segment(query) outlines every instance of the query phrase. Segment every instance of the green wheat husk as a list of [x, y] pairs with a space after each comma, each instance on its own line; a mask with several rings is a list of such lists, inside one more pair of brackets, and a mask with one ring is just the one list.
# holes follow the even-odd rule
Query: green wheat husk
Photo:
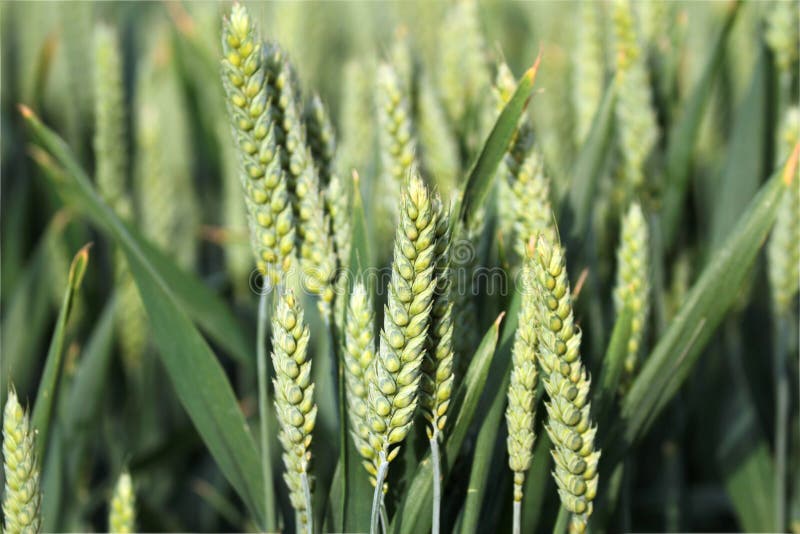
[[375, 367], [375, 375], [369, 385], [369, 407], [370, 443], [376, 458], [371, 468], [376, 488], [373, 504], [372, 533], [377, 532], [377, 515], [380, 508], [380, 497], [389, 463], [396, 457], [400, 450], [399, 444], [404, 440], [411, 428], [419, 399], [419, 387], [436, 281], [434, 275], [436, 264], [436, 234], [437, 222], [434, 201], [419, 175], [414, 168], [402, 192], [399, 222], [395, 236], [391, 281], [388, 288], [388, 297]]
[[338, 170], [337, 151], [337, 141], [334, 128], [327, 110], [319, 97], [315, 95], [306, 107], [306, 121], [309, 139], [309, 144], [319, 172], [320, 179], [325, 185], [324, 192], [325, 210], [328, 215], [337, 256], [339, 268], [345, 267], [349, 261], [351, 233], [349, 198], [348, 189]]
[[653, 99], [646, 64], [646, 58], [640, 43], [630, 3], [626, 0], [615, 0], [613, 7], [613, 20], [616, 60], [616, 81], [618, 88], [615, 111], [624, 182], [625, 196], [642, 187], [644, 183], [644, 170], [645, 163], [658, 138], [658, 127], [652, 103]]
[[277, 133], [270, 111], [271, 105], [266, 83], [266, 69], [262, 47], [250, 17], [243, 6], [235, 4], [229, 19], [224, 20], [222, 40], [224, 56], [223, 63], [223, 80], [234, 139], [238, 148], [240, 163], [240, 177], [245, 194], [252, 247], [259, 270], [276, 284], [288, 271], [292, 262], [295, 239], [295, 230], [287, 177], [283, 170], [278, 156]]
[[765, 40], [774, 53], [777, 66], [781, 72], [790, 72], [795, 69], [798, 58], [798, 50], [800, 46], [800, 22], [798, 14], [798, 7], [795, 1], [776, 1], [772, 5], [767, 15], [767, 25]]
[[429, 439], [438, 439], [446, 424], [447, 412], [453, 389], [454, 352], [453, 345], [453, 306], [451, 300], [450, 245], [449, 210], [436, 198], [434, 205], [436, 216], [435, 247], [435, 267], [434, 271], [435, 287], [431, 310], [427, 341], [420, 385], [420, 403], [425, 417], [431, 425], [426, 429]]
[[116, 31], [110, 27], [98, 24], [94, 33], [94, 67], [95, 123], [94, 146], [96, 162], [96, 180], [98, 191], [103, 199], [123, 218], [129, 218], [133, 215], [130, 199], [126, 191], [127, 161], [127, 133], [125, 127], [124, 94], [122, 79], [122, 63]]
[[414, 92], [416, 84], [416, 69], [415, 60], [408, 34], [408, 29], [404, 26], [399, 26], [396, 30], [388, 55], [389, 61], [396, 73], [400, 84], [402, 94], [406, 96], [410, 110], [416, 109], [416, 100]]
[[[768, 270], [773, 306], [779, 315], [785, 315], [792, 305], [800, 283], [800, 180], [794, 180], [789, 189], [784, 194], [779, 205], [776, 222], [767, 246]], [[794, 107], [787, 110], [781, 130], [781, 153], [785, 158], [800, 138], [800, 108]]]
[[186, 112], [175, 74], [169, 66], [164, 64], [165, 57], [172, 51], [161, 41], [154, 52], [154, 59], [143, 69], [137, 100], [137, 129], [136, 133], [137, 155], [135, 173], [138, 211], [143, 232], [151, 241], [176, 259], [179, 265], [187, 269], [194, 268], [196, 253], [196, 237], [199, 221], [191, 176], [190, 151], [187, 145], [188, 129]]
[[35, 452], [35, 431], [30, 425], [29, 416], [19, 403], [16, 392], [12, 389], [8, 393], [3, 416], [3, 450], [5, 485], [3, 496], [4, 530], [7, 534], [38, 533], [41, 529], [41, 502], [39, 461]]
[[506, 410], [506, 422], [508, 430], [508, 436], [506, 441], [509, 459], [509, 467], [514, 475], [514, 522], [514, 531], [518, 532], [521, 519], [520, 504], [522, 500], [525, 475], [531, 465], [535, 438], [534, 428], [536, 415], [535, 396], [538, 383], [538, 377], [536, 357], [537, 349], [537, 334], [536, 330], [537, 314], [532, 261], [530, 257], [525, 261], [522, 271], [522, 296], [518, 326], [515, 335], [512, 351], [512, 368], [508, 390], [508, 404]]
[[597, 429], [592, 423], [590, 416], [590, 381], [580, 356], [581, 332], [574, 322], [569, 282], [567, 276], [564, 250], [556, 240], [552, 242], [540, 235], [536, 241], [533, 256], [533, 270], [537, 304], [538, 346], [537, 354], [548, 399], [546, 405], [548, 416], [546, 428], [553, 445], [554, 469], [553, 473], [563, 507], [572, 514], [570, 525], [570, 532], [584, 532], [592, 511], [598, 483], [597, 467], [600, 453], [595, 447], [594, 440]]
[[136, 531], [135, 510], [135, 495], [131, 477], [128, 472], [121, 473], [115, 486], [114, 491], [109, 506], [109, 514], [108, 518], [109, 532], [115, 534], [128, 534]]
[[484, 208], [479, 207], [479, 215], [473, 218], [469, 225], [456, 235], [451, 247], [452, 282], [455, 288], [451, 293], [453, 306], [454, 328], [454, 347], [456, 355], [456, 376], [461, 377], [465, 376], [465, 372], [469, 365], [469, 359], [472, 355], [479, 341], [478, 334], [478, 311], [475, 296], [474, 282], [473, 278], [478, 261], [478, 250], [481, 243], [486, 218]]
[[573, 56], [572, 82], [572, 100], [575, 113], [575, 121], [574, 138], [576, 147], [581, 147], [585, 141], [602, 98], [605, 86], [605, 54], [601, 27], [598, 11], [603, 5], [593, 2], [580, 2], [577, 7], [578, 11], [577, 19], [581, 31], [577, 31]]
[[530, 236], [543, 235], [550, 241], [555, 240], [555, 230], [550, 200], [549, 180], [544, 173], [544, 162], [541, 153], [533, 148], [512, 175], [507, 176], [512, 179], [509, 187], [511, 194], [511, 212], [513, 220], [514, 249], [520, 258], [525, 258], [527, 251]]
[[349, 301], [344, 330], [345, 343], [344, 358], [345, 379], [348, 414], [352, 429], [351, 433], [356, 449], [364, 459], [364, 464], [368, 472], [373, 473], [374, 467], [375, 453], [369, 442], [370, 433], [369, 418], [368, 387], [375, 377], [375, 352], [374, 313], [371, 299], [362, 281], [357, 281], [354, 285]]
[[630, 331], [624, 363], [624, 372], [621, 382], [625, 388], [634, 375], [648, 316], [650, 296], [648, 247], [649, 233], [646, 221], [639, 203], [632, 203], [621, 223], [621, 239], [617, 254], [617, 274], [614, 292], [614, 302], [617, 315], [626, 307], [632, 311]]
[[418, 129], [420, 156], [420, 162], [427, 174], [433, 179], [444, 198], [448, 198], [455, 189], [457, 184], [460, 168], [458, 145], [449, 124], [438, 93], [427, 73], [422, 73], [419, 78], [418, 89], [418, 99], [416, 115], [416, 122]]
[[373, 77], [365, 64], [356, 60], [349, 60], [343, 67], [343, 85], [347, 90], [343, 91], [341, 105], [341, 116], [340, 171], [343, 176], [348, 176], [353, 168], [364, 169], [370, 165], [375, 141], [372, 110], [373, 94]]
[[128, 372], [133, 374], [140, 369], [142, 358], [147, 346], [148, 332], [147, 316], [137, 286], [121, 251], [116, 253], [115, 278], [115, 283], [118, 293], [115, 314], [115, 327], [118, 337], [123, 364]]
[[441, 26], [439, 38], [439, 64], [437, 84], [450, 120], [461, 134], [465, 133], [467, 115], [476, 110], [491, 82], [486, 64], [484, 40], [480, 30], [477, 3], [473, 0], [463, 0], [453, 4], [449, 9]]
[[280, 425], [279, 440], [283, 448], [283, 461], [286, 469], [284, 479], [290, 491], [290, 501], [302, 524], [308, 525], [308, 531], [313, 532], [311, 524], [312, 518], [310, 492], [313, 481], [310, 471], [312, 434], [316, 420], [317, 408], [313, 401], [314, 385], [311, 380], [311, 362], [308, 355], [309, 329], [305, 323], [303, 310], [292, 292], [287, 290], [279, 299], [272, 323], [272, 360], [275, 376], [273, 380], [277, 418]]
[[[511, 190], [510, 185], [516, 182], [521, 165], [533, 148], [534, 137], [532, 124], [527, 116], [523, 116], [518, 124], [508, 148], [498, 169], [497, 191], [499, 207], [498, 211], [499, 229], [503, 236], [511, 237], [514, 231], [515, 221], [514, 213], [515, 195]], [[516, 81], [513, 74], [507, 64], [499, 63], [493, 88], [494, 101], [496, 114], [498, 115], [511, 98], [516, 88]], [[523, 253], [520, 257], [524, 257]]]
[[299, 102], [299, 89], [294, 71], [284, 51], [275, 43], [267, 47], [266, 54], [269, 94], [273, 104], [273, 119], [279, 142], [282, 165], [288, 179], [297, 229], [296, 241], [303, 273], [303, 288], [320, 297], [318, 305], [325, 320], [329, 322], [331, 317], [331, 305], [335, 296], [334, 281], [336, 274], [336, 254], [334, 240], [330, 230], [330, 223], [325, 211], [325, 202], [319, 176], [308, 142]]
[[378, 120], [378, 136], [380, 144], [380, 155], [381, 173], [379, 183], [379, 198], [382, 198], [382, 206], [384, 212], [390, 215], [392, 221], [397, 219], [398, 208], [395, 200], [399, 195], [401, 185], [406, 178], [414, 161], [416, 147], [411, 116], [409, 97], [403, 90], [403, 83], [392, 65], [385, 63], [378, 66], [375, 95]]

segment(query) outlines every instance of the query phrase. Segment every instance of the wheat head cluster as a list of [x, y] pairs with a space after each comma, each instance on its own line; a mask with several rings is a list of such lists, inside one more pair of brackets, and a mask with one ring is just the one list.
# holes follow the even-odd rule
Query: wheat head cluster
[[[797, 324], [800, 259], [799, 4], [794, 0], [697, 6], [662, 0], [535, 3], [536, 21], [518, 18], [529, 7], [458, 0], [440, 3], [242, 3], [99, 6], [79, 2], [55, 12], [62, 26], [38, 41], [16, 28], [5, 41], [11, 72], [32, 72], [9, 90], [18, 101], [2, 172], [42, 176], [38, 186], [14, 184], [20, 207], [3, 202], [3, 270], [13, 295], [2, 297], [2, 530], [11, 534], [56, 531], [141, 531], [364, 532], [390, 534], [491, 531], [572, 533], [644, 530], [800, 530], [800, 439], [797, 418]], [[568, 47], [544, 43], [531, 53], [532, 28], [546, 36], [550, 26], [570, 34]], [[29, 6], [0, 6], [0, 25], [23, 19]], [[49, 210], [46, 224], [31, 224], [34, 199]], [[16, 235], [28, 226], [42, 235], [35, 247]], [[372, 39], [384, 43], [375, 54], [364, 54]], [[730, 58], [743, 49], [752, 68]]]

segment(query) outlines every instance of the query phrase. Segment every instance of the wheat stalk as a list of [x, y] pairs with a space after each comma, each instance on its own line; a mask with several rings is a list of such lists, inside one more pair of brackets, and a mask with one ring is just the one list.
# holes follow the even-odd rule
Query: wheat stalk
[[119, 534], [128, 534], [136, 531], [135, 524], [135, 495], [131, 477], [128, 472], [121, 473], [115, 486], [109, 508], [109, 515], [108, 524], [110, 533]]
[[395, 237], [392, 273], [378, 355], [375, 361], [375, 376], [369, 383], [370, 429], [370, 443], [376, 455], [372, 473], [376, 480], [371, 533], [377, 533], [377, 520], [384, 480], [390, 462], [399, 454], [399, 445], [406, 437], [412, 425], [418, 401], [421, 371], [436, 281], [433, 274], [436, 264], [436, 235], [437, 221], [433, 200], [417, 171], [413, 168], [402, 192], [400, 207], [400, 218]]
[[594, 440], [597, 429], [590, 419], [590, 382], [579, 354], [581, 333], [574, 323], [569, 283], [567, 278], [564, 251], [559, 243], [540, 235], [534, 244], [533, 269], [537, 305], [538, 347], [537, 357], [542, 371], [542, 378], [549, 401], [546, 405], [548, 415], [547, 432], [554, 445], [552, 452], [555, 463], [553, 474], [562, 504], [572, 514], [570, 532], [584, 532], [588, 519], [592, 512], [592, 502], [596, 494], [598, 481], [597, 465], [601, 453], [595, 449]]
[[9, 391], [4, 410], [3, 421], [3, 450], [5, 485], [3, 501], [4, 531], [10, 534], [37, 533], [41, 530], [41, 502], [39, 461], [35, 452], [35, 432], [30, 425], [29, 416], [19, 403], [16, 393], [13, 389]]
[[617, 278], [614, 293], [615, 308], [618, 314], [626, 307], [632, 311], [632, 318], [624, 364], [623, 387], [632, 379], [635, 370], [649, 310], [649, 294], [650, 290], [648, 277], [649, 269], [648, 249], [649, 235], [647, 224], [639, 204], [633, 203], [623, 218], [621, 225], [621, 239], [617, 254]]
[[314, 385], [311, 380], [311, 362], [307, 353], [310, 334], [304, 320], [302, 308], [292, 292], [287, 290], [279, 298], [272, 324], [272, 360], [275, 377], [273, 381], [275, 393], [275, 405], [280, 426], [279, 439], [284, 450], [283, 461], [286, 469], [284, 479], [290, 491], [290, 499], [301, 523], [306, 525], [309, 533], [313, 533], [313, 514], [311, 506], [310, 493], [313, 480], [310, 473], [312, 431], [316, 422], [317, 408], [313, 400]]

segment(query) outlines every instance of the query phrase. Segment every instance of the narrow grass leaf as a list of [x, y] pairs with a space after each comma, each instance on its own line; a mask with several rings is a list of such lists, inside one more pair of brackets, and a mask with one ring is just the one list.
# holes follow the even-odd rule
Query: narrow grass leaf
[[[89, 178], [76, 160], [70, 149], [58, 135], [42, 123], [38, 117], [27, 107], [21, 106], [22, 114], [37, 140], [46, 151], [36, 150], [32, 156], [53, 182], [60, 175], [66, 182], [59, 180], [55, 183], [64, 201], [86, 216], [103, 231], [112, 235], [123, 245], [139, 255], [154, 275], [168, 288], [183, 310], [208, 333], [210, 337], [240, 362], [254, 366], [255, 360], [250, 344], [236, 320], [222, 300], [194, 275], [181, 269], [177, 264], [143, 237], [137, 229], [122, 223], [100, 199], [91, 184]], [[55, 168], [51, 155], [62, 169]]]
[[172, 265], [172, 275], [186, 276], [168, 260], [152, 263], [154, 249], [120, 220], [98, 199], [86, 177], [61, 139], [44, 126], [32, 112], [26, 109], [23, 114], [41, 142], [54, 153], [84, 194], [87, 211], [103, 214], [101, 222], [122, 247], [137, 285], [148, 315], [159, 354], [181, 402], [223, 473], [241, 497], [259, 524], [264, 524], [264, 489], [256, 446], [229, 382], [216, 357], [184, 311], [185, 302], [176, 296], [168, 271], [158, 269], [166, 265]]
[[572, 171], [572, 180], [567, 197], [564, 200], [559, 225], [564, 235], [570, 235], [577, 238], [583, 237], [592, 215], [596, 189], [608, 153], [612, 145], [614, 116], [614, 110], [616, 99], [617, 85], [611, 80], [606, 90], [602, 101], [596, 113], [587, 138], [580, 150]]
[[44, 458], [51, 421], [53, 408], [57, 395], [62, 373], [63, 350], [65, 341], [66, 328], [70, 315], [75, 296], [83, 280], [89, 259], [89, 245], [85, 245], [74, 257], [70, 267], [68, 285], [65, 291], [55, 328], [48, 351], [45, 366], [39, 386], [32, 417], [32, 426], [38, 433], [36, 444], [38, 458]]
[[673, 321], [648, 358], [622, 404], [621, 419], [625, 429], [620, 435], [628, 445], [640, 438], [685, 380], [712, 334], [737, 297], [737, 290], [744, 280], [776, 217], [778, 202], [795, 177], [800, 149], [798, 144], [785, 167], [771, 178], [760, 190], [686, 296], [683, 304]]
[[728, 38], [739, 11], [740, 1], [731, 4], [715, 41], [707, 62], [681, 114], [669, 131], [666, 158], [666, 188], [664, 195], [661, 224], [665, 248], [669, 248], [676, 235], [684, 204], [684, 197], [689, 180], [692, 154], [699, 134], [701, 123], [712, 94], [715, 80], [722, 67]]
[[[454, 425], [446, 427], [445, 434], [447, 438], [444, 450], [445, 462], [454, 460], [457, 456], [475, 414], [479, 400], [484, 389], [491, 364], [495, 354], [500, 331], [502, 313], [484, 336], [473, 357], [466, 375], [454, 399], [451, 409], [454, 416]], [[428, 453], [419, 464], [416, 471], [407, 488], [404, 499], [399, 506], [390, 530], [397, 534], [402, 534], [429, 531], [431, 526], [432, 485], [433, 479], [430, 457]]]
[[773, 159], [765, 160], [769, 126], [769, 99], [773, 98], [770, 86], [771, 57], [763, 47], [753, 71], [750, 85], [738, 110], [722, 175], [713, 188], [718, 192], [712, 206], [710, 246], [709, 252], [715, 251], [722, 242], [728, 231], [739, 218], [749, 202], [757, 192], [759, 185], [773, 163]]
[[512, 139], [520, 117], [523, 113], [531, 94], [541, 58], [537, 58], [533, 66], [528, 69], [518, 83], [515, 92], [500, 114], [494, 126], [470, 172], [460, 202], [460, 209], [453, 212], [458, 214], [458, 220], [464, 227], [469, 228], [472, 219], [478, 211], [477, 207], [483, 205], [487, 195], [490, 190], [498, 167]]
[[607, 417], [617, 392], [624, 365], [625, 358], [628, 352], [628, 341], [630, 336], [633, 313], [631, 309], [626, 306], [619, 315], [615, 323], [611, 338], [602, 361], [602, 368], [600, 374], [599, 387], [595, 393], [595, 401], [597, 405], [597, 413], [598, 426], [601, 430], [604, 426], [603, 423]]

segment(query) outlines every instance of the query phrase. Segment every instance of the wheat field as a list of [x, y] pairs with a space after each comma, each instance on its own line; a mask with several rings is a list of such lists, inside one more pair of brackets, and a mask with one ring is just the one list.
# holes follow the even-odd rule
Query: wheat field
[[800, 3], [793, 1], [580, 0], [513, 2], [490, 0], [293, 2], [28, 2], [0, 1], [0, 402], [2, 409], [2, 530], [6, 532], [261, 532], [407, 534], [425, 533], [800, 532], [800, 178]]

